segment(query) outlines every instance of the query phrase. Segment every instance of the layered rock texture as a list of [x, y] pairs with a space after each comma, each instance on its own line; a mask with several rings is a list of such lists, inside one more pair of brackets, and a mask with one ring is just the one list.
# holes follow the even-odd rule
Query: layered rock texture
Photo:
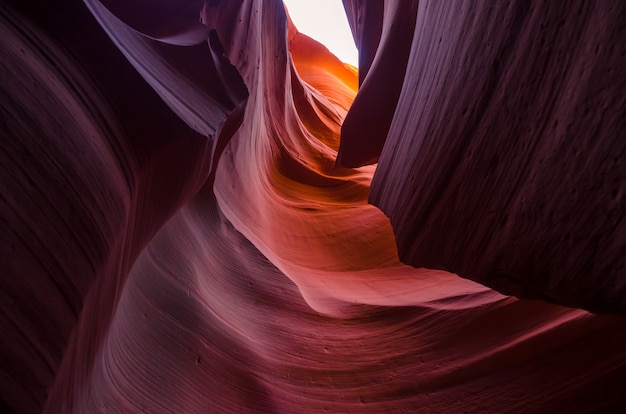
[[343, 0], [360, 55], [359, 70], [343, 63], [292, 25], [280, 0], [64, 0], [56, 2], [17, 0], [0, 3], [0, 263], [0, 413], [150, 413], [623, 412], [626, 408], [626, 223], [626, 6], [619, 0], [588, 2]]

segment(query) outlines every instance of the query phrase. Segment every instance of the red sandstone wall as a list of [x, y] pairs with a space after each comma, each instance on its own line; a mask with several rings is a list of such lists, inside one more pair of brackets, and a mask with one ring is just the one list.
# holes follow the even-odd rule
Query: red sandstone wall
[[[433, 412], [619, 412], [625, 405], [623, 383], [626, 378], [624, 318], [506, 296], [447, 270], [509, 293], [543, 298], [569, 305], [622, 312], [620, 260], [623, 175], [623, 71], [624, 7], [616, 2], [526, 5], [466, 2], [449, 9], [443, 2], [344, 1], [362, 57], [360, 74], [291, 26], [279, 1], [62, 1], [58, 5], [29, 0], [0, 5], [1, 61], [0, 288], [0, 411], [24, 413]], [[350, 169], [379, 157], [380, 164]]]

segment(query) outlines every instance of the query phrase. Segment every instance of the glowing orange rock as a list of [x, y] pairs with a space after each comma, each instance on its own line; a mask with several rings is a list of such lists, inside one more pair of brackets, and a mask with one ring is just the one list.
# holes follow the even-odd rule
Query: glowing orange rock
[[[3, 411], [62, 413], [119, 412], [309, 412], [618, 411], [626, 405], [622, 380], [626, 372], [626, 321], [623, 317], [599, 316], [538, 301], [514, 299], [445, 271], [410, 267], [400, 262], [390, 221], [366, 200], [376, 167], [347, 168], [336, 164], [339, 148], [358, 165], [372, 154], [339, 142], [350, 134], [343, 120], [352, 116], [354, 130], [377, 123], [376, 146], [389, 127], [374, 196], [386, 200], [398, 236], [403, 234], [395, 214], [405, 215], [407, 225], [413, 224], [401, 162], [416, 154], [403, 150], [400, 117], [410, 126], [414, 109], [397, 87], [421, 82], [424, 73], [410, 70], [402, 82], [390, 73], [405, 73], [394, 62], [417, 63], [404, 52], [431, 48], [445, 57], [440, 69], [455, 69], [453, 57], [471, 51], [421, 35], [397, 44], [414, 22], [416, 31], [449, 30], [445, 23], [492, 10], [467, 2], [442, 14], [439, 3], [421, 2], [345, 2], [362, 55], [360, 103], [351, 105], [359, 83], [357, 73], [289, 24], [279, 1], [86, 1], [87, 8], [69, 1], [56, 4], [22, 0], [0, 6], [3, 81], [0, 85], [3, 143], [0, 152], [0, 215], [3, 270], [0, 289], [3, 371], [0, 381], [0, 407]], [[372, 97], [384, 97], [385, 106], [378, 115], [370, 110]], [[512, 32], [505, 26], [491, 37], [505, 42]], [[433, 238], [433, 243], [463, 241], [461, 237]], [[487, 72], [477, 79], [489, 83], [497, 74]], [[389, 92], [376, 92], [389, 81]]]

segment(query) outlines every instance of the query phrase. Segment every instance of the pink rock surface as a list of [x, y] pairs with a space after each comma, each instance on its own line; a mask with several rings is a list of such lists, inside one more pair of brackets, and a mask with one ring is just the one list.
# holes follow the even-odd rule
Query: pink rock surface
[[[63, 1], [57, 4], [28, 0], [0, 4], [0, 112], [1, 116], [0, 177], [0, 285], [0, 412], [57, 413], [544, 412], [620, 412], [626, 405], [626, 318], [507, 296], [450, 272], [455, 265], [483, 261], [491, 251], [476, 252], [494, 222], [485, 215], [472, 216], [479, 231], [460, 234], [445, 220], [415, 232], [415, 217], [425, 213], [413, 184], [449, 192], [440, 177], [455, 160], [455, 123], [467, 122], [464, 114], [447, 113], [444, 104], [491, 103], [478, 92], [507, 78], [504, 62], [487, 72], [470, 57], [503, 49], [531, 16], [551, 24], [554, 14], [567, 16], [557, 29], [581, 32], [581, 46], [594, 39], [615, 47], [574, 69], [563, 59], [541, 73], [556, 75], [608, 65], [610, 74], [593, 77], [602, 84], [608, 78], [620, 89], [614, 65], [624, 8], [616, 4], [611, 15], [599, 12], [604, 5], [555, 9], [548, 2], [531, 13], [525, 3], [512, 3], [509, 10], [469, 3], [448, 10], [442, 2], [344, 2], [361, 53], [361, 74], [290, 25], [281, 2], [265, 0], [223, 1]], [[509, 113], [483, 111], [480, 119], [493, 118], [511, 127], [553, 108], [541, 93], [557, 96], [563, 85], [512, 94]], [[613, 311], [618, 289], [599, 284], [556, 285], [561, 295], [542, 293], [567, 305], [587, 306], [579, 297], [593, 297]], [[598, 142], [609, 143], [623, 96], [612, 90], [573, 89], [568, 93], [594, 97], [609, 126], [597, 122]], [[507, 52], [547, 62], [544, 51], [561, 43], [541, 40], [542, 31], [529, 31]], [[500, 136], [489, 135], [498, 151], [512, 151], [521, 158], [499, 158], [503, 176], [536, 159]], [[475, 208], [480, 192], [468, 171], [466, 196], [433, 213], [438, 218], [450, 209]], [[485, 137], [461, 135], [474, 149], [477, 170], [494, 154]], [[519, 284], [536, 289], [534, 263], [516, 262], [522, 274]], [[420, 121], [441, 137], [424, 157]], [[567, 262], [571, 245], [560, 243], [546, 253], [552, 263]], [[410, 267], [399, 260], [396, 239], [404, 260], [434, 260], [440, 270]], [[507, 292], [504, 287], [461, 266], [462, 274]], [[518, 190], [490, 177], [489, 187], [501, 192]], [[367, 202], [373, 172], [377, 171], [371, 196], [391, 218]], [[602, 27], [580, 25], [582, 17], [606, 21]], [[528, 58], [516, 70], [532, 71], [538, 63]], [[476, 75], [463, 82], [453, 74], [467, 69]], [[496, 215], [515, 213], [509, 207], [495, 203]], [[614, 165], [612, 178], [621, 189], [621, 170]], [[382, 149], [380, 165], [355, 168], [376, 158]], [[620, 240], [618, 228], [598, 240]], [[555, 273], [545, 277], [551, 283], [570, 276]], [[477, 50], [476, 38], [497, 46]], [[585, 140], [578, 151], [600, 151]], [[422, 168], [427, 172], [408, 182], [406, 176]], [[538, 215], [544, 205], [529, 197]], [[579, 52], [562, 49], [573, 61]], [[438, 43], [445, 36], [462, 41]]]

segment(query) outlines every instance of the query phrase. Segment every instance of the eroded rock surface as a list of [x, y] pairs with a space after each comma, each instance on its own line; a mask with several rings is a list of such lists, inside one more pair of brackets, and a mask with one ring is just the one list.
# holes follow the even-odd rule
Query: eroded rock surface
[[626, 9], [620, 1], [591, 3], [543, 4], [486, 2], [479, 8], [472, 1], [454, 5], [431, 1], [420, 2], [416, 30], [407, 69], [405, 82], [372, 187], [370, 199], [392, 219], [402, 261], [413, 265], [447, 270], [513, 295], [538, 298], [597, 312], [626, 312], [626, 224], [623, 219], [626, 209], [626, 141], [623, 134], [626, 129]]
[[[574, 306], [621, 311], [617, 247], [621, 241], [622, 143], [619, 134], [624, 86], [619, 75], [625, 9], [616, 2], [530, 5], [467, 2], [450, 9], [442, 2], [344, 1], [361, 54], [361, 75], [292, 26], [280, 1], [64, 1], [53, 3], [25, 0], [0, 5], [1, 60], [0, 247], [2, 266], [0, 297], [0, 411], [21, 413], [464, 412], [620, 412], [626, 404], [626, 321], [623, 316], [594, 314], [541, 301], [512, 298], [466, 278], [472, 278], [505, 292], [544, 298]], [[573, 228], [567, 212], [589, 235], [589, 245], [571, 229], [566, 243], [550, 237]], [[587, 273], [566, 273], [577, 261], [588, 261]], [[366, 124], [369, 134], [362, 148], [355, 139]], [[574, 203], [558, 197], [575, 188]], [[380, 157], [380, 164], [350, 169]], [[592, 280], [602, 265], [607, 278]], [[614, 162], [598, 163], [606, 151]], [[369, 195], [386, 213], [368, 203]]]

